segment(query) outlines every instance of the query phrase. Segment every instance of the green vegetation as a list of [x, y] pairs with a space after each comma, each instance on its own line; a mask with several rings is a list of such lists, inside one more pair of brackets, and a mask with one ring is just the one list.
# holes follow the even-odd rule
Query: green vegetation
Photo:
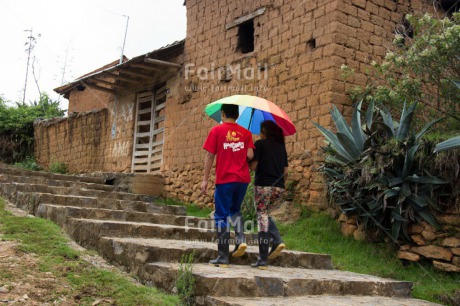
[[42, 94], [39, 100], [29, 104], [16, 103], [12, 106], [0, 96], [0, 161], [10, 163], [21, 162], [27, 157], [33, 154], [34, 133], [33, 124], [36, 119], [41, 118], [63, 117], [64, 111], [59, 108], [59, 102], [51, 100], [46, 94]]
[[28, 156], [21, 162], [17, 162], [13, 165], [16, 167], [21, 168], [27, 170], [35, 171], [39, 171], [43, 170], [38, 164], [33, 157]]
[[192, 216], [199, 217], [208, 218], [211, 213], [214, 210], [210, 208], [201, 208], [195, 204], [191, 203], [187, 204], [179, 200], [170, 198], [161, 198], [160, 202], [166, 205], [172, 205], [185, 206], [186, 208], [186, 212], [187, 216]]
[[413, 282], [413, 297], [440, 303], [438, 296], [444, 295], [453, 296], [453, 290], [459, 290], [460, 274], [442, 272], [434, 269], [431, 265], [414, 263], [407, 265], [395, 257], [392, 245], [381, 243], [370, 243], [357, 241], [349, 237], [344, 237], [341, 233], [337, 222], [325, 213], [313, 213], [306, 210], [301, 219], [293, 224], [280, 224], [279, 228], [288, 249], [292, 249], [309, 252], [330, 254], [336, 268], [348, 271]]
[[67, 172], [67, 165], [64, 163], [58, 162], [54, 162], [50, 165], [49, 170], [49, 172], [60, 174], [66, 174]]
[[[368, 74], [368, 81], [367, 86], [355, 88], [352, 92], [352, 98], [356, 101], [364, 100], [366, 102], [373, 100], [381, 101], [391, 109], [398, 111], [404, 102], [411, 104], [418, 102], [422, 108], [417, 117], [417, 121], [422, 125], [436, 118], [443, 117], [448, 118], [441, 127], [449, 133], [454, 130], [458, 136], [460, 129], [459, 107], [460, 103], [460, 57], [460, 12], [453, 14], [452, 18], [437, 19], [427, 14], [421, 17], [407, 15], [407, 27], [400, 29], [394, 40], [394, 51], [387, 53], [385, 59], [382, 63], [371, 62], [373, 67]], [[354, 70], [344, 66], [343, 68], [346, 75], [354, 75]]]
[[[63, 234], [59, 226], [45, 219], [25, 217], [16, 217], [5, 211], [4, 202], [0, 197], [0, 232], [4, 234], [2, 239], [20, 241], [19, 251], [37, 254], [40, 270], [45, 272], [50, 271], [58, 278], [66, 282], [70, 285], [68, 296], [75, 297], [77, 303], [83, 305], [91, 305], [96, 299], [104, 299], [115, 300], [117, 305], [178, 305], [178, 297], [165, 294], [156, 289], [135, 284], [120, 273], [111, 272], [96, 268], [81, 258], [84, 252], [74, 250], [68, 245], [69, 241]], [[6, 275], [2, 274], [0, 279], [14, 279], [14, 275]]]
[[361, 102], [354, 109], [350, 127], [334, 105], [331, 115], [337, 129], [337, 134], [315, 123], [314, 123], [327, 139], [328, 145], [324, 150], [326, 154], [324, 165], [321, 170], [326, 175], [327, 191], [332, 204], [338, 206], [343, 213], [355, 216], [367, 231], [376, 231], [381, 233], [383, 237], [390, 236], [395, 244], [400, 238], [409, 240], [408, 226], [421, 220], [437, 226], [433, 211], [440, 210], [438, 198], [441, 194], [438, 189], [448, 182], [431, 174], [433, 169], [431, 162], [434, 158], [433, 144], [422, 142], [422, 137], [437, 120], [432, 121], [416, 133], [412, 127], [416, 104], [408, 108], [404, 106], [399, 122], [395, 122], [389, 112], [382, 107], [377, 108], [371, 100], [365, 115], [361, 111]]
[[182, 305], [188, 306], [195, 305], [195, 301], [194, 297], [195, 293], [195, 278], [193, 275], [193, 269], [194, 253], [189, 254], [184, 254], [181, 259], [180, 265], [178, 270], [178, 274], [175, 285], [177, 290], [178, 295]]

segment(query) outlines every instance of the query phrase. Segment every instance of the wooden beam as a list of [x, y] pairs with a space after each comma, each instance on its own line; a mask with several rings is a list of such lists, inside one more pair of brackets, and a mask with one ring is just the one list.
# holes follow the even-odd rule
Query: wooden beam
[[139, 81], [135, 79], [118, 75], [116, 74], [107, 72], [106, 75], [115, 79], [132, 83], [138, 83]]
[[94, 82], [103, 84], [115, 87], [116, 88], [124, 88], [124, 87], [114, 83], [109, 82], [105, 80], [94, 78], [90, 79]]
[[82, 81], [79, 82], [83, 85], [83, 86], [91, 88], [96, 90], [106, 92], [115, 95], [116, 93], [116, 91], [103, 87], [93, 84]]
[[182, 65], [170, 62], [154, 59], [149, 58], [145, 58], [144, 61], [146, 63], [153, 64], [161, 66], [176, 68], [178, 68], [178, 69], [182, 67]]
[[226, 30], [227, 30], [233, 27], [241, 24], [256, 17], [261, 15], [265, 12], [266, 8], [264, 7], [262, 8], [260, 8], [254, 12], [244, 16], [238, 18], [231, 22], [226, 25]]
[[159, 68], [154, 66], [143, 64], [131, 64], [130, 67], [140, 68], [148, 70], [152, 70], [160, 72], [164, 72], [164, 69]]
[[141, 73], [127, 70], [123, 69], [119, 69], [120, 72], [126, 74], [136, 76], [142, 78], [151, 80], [155, 79], [155, 77], [150, 75], [148, 75]]

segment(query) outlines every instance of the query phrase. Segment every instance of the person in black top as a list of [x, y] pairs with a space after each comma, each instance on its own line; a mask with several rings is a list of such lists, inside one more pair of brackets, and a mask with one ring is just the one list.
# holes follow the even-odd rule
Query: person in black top
[[[283, 132], [281, 128], [273, 121], [268, 120], [261, 123], [261, 139], [255, 142], [255, 148], [254, 157], [250, 164], [251, 170], [255, 170], [254, 195], [254, 199], [257, 212], [259, 244], [259, 258], [256, 263], [252, 264], [252, 268], [267, 269], [267, 260], [276, 258], [285, 247], [278, 230], [274, 221], [269, 215], [269, 211], [273, 206], [285, 189], [285, 182], [287, 178], [288, 163]], [[269, 253], [269, 240], [273, 240], [272, 247]]]

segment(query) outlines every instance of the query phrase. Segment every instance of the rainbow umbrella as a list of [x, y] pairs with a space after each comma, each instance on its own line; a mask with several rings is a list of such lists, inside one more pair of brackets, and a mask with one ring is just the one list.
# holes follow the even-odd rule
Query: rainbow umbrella
[[221, 108], [222, 104], [234, 104], [239, 106], [239, 117], [236, 122], [254, 134], [260, 134], [260, 125], [262, 121], [269, 120], [273, 121], [280, 127], [281, 127], [285, 136], [292, 135], [296, 132], [295, 126], [284, 111], [272, 102], [256, 96], [246, 95], [234, 95], [232, 96], [226, 97], [211, 103], [206, 106], [205, 113], [217, 122], [221, 122]]

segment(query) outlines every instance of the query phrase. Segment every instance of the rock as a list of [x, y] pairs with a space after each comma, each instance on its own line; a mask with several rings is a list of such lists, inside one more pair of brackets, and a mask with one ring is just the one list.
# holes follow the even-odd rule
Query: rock
[[446, 215], [442, 216], [438, 216], [437, 218], [437, 221], [441, 224], [445, 224], [457, 226], [460, 226], [460, 216], [456, 215]]
[[4, 287], [0, 287], [0, 293], [8, 293], [9, 291], [9, 289], [7, 287], [3, 286]]
[[347, 219], [346, 223], [354, 225], [358, 224], [357, 223], [357, 221], [355, 217], [351, 217], [347, 218]]
[[423, 229], [424, 229], [423, 226], [416, 224], [418, 225], [412, 225], [409, 230], [409, 234], [413, 235], [422, 233]]
[[357, 226], [355, 225], [350, 224], [346, 223], [342, 223], [341, 226], [341, 232], [346, 236], [352, 236], [357, 228]]
[[439, 259], [447, 261], [451, 261], [453, 256], [453, 255], [448, 249], [441, 247], [430, 245], [426, 246], [416, 247], [411, 248], [411, 251], [431, 259]]
[[422, 235], [425, 240], [432, 241], [436, 239], [436, 236], [435, 232], [430, 231], [428, 230], [424, 230], [422, 233]]
[[413, 253], [405, 251], [398, 251], [397, 253], [397, 257], [400, 259], [408, 260], [411, 261], [416, 262], [420, 260], [421, 259], [420, 255]]
[[450, 264], [442, 262], [437, 261], [433, 261], [433, 266], [438, 269], [443, 271], [450, 272], [460, 272], [460, 267]]
[[426, 245], [426, 243], [422, 236], [420, 235], [412, 235], [411, 237], [412, 241], [418, 245], [422, 246], [425, 245]]
[[442, 241], [442, 246], [456, 248], [460, 247], [460, 239], [454, 237], [450, 237], [445, 239]]
[[347, 219], [347, 218], [346, 214], [340, 214], [339, 219], [338, 217], [338, 221], [344, 221], [344, 223]]
[[366, 233], [362, 227], [358, 227], [358, 229], [354, 231], [353, 236], [355, 240], [360, 241], [365, 241], [367, 237]]
[[399, 250], [400, 251], [407, 251], [412, 247], [409, 245], [402, 245]]
[[460, 248], [451, 248], [451, 251], [454, 255], [459, 256], [460, 256]]
[[454, 264], [456, 266], [460, 267], [460, 257], [456, 256], [452, 259], [452, 264]]
[[302, 209], [298, 206], [293, 204], [294, 203], [287, 201], [285, 201], [271, 211], [270, 212], [270, 216], [274, 218], [277, 221], [284, 223], [292, 223], [300, 219], [302, 213]]

